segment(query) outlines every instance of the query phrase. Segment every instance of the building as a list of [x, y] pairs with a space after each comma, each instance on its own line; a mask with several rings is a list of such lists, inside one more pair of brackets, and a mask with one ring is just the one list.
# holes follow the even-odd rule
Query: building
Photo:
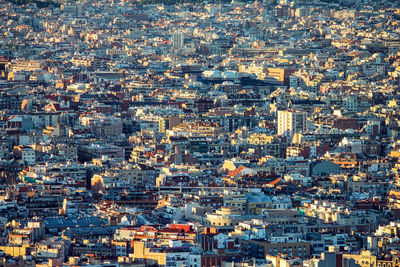
[[134, 242], [134, 252], [133, 256], [135, 260], [141, 260], [148, 264], [156, 264], [159, 266], [184, 266], [201, 267], [201, 259], [200, 255], [192, 254], [188, 247], [183, 247], [181, 241], [170, 241], [168, 246], [157, 246], [150, 242]]
[[168, 118], [160, 118], [159, 121], [159, 132], [161, 133], [165, 133], [166, 131], [171, 129], [177, 125], [179, 125], [182, 121], [182, 119], [180, 117], [176, 116], [171, 116]]
[[184, 44], [184, 36], [183, 32], [181, 32], [177, 31], [172, 34], [172, 45], [175, 49], [179, 49], [183, 48]]
[[289, 240], [285, 242], [275, 242], [260, 240], [250, 240], [243, 243], [242, 249], [249, 251], [249, 255], [258, 258], [264, 258], [268, 255], [276, 256], [279, 254], [287, 254], [293, 257], [309, 257], [311, 252], [310, 247], [310, 243], [308, 242], [293, 240]]
[[[351, 258], [347, 258], [341, 253], [330, 252], [328, 253], [324, 253], [322, 254], [320, 259], [316, 259], [316, 258], [308, 260], [303, 262], [303, 266], [308, 267], [342, 267], [346, 266], [351, 267], [355, 267], [362, 266], [353, 259]], [[376, 266], [371, 264], [367, 266]]]
[[268, 71], [267, 76], [275, 79], [281, 83], [282, 84], [288, 86], [290, 85], [290, 76], [297, 71], [294, 69], [275, 68], [268, 68], [267, 71]]
[[278, 113], [278, 135], [283, 136], [291, 137], [296, 133], [303, 133], [307, 131], [307, 113], [293, 110], [279, 110]]

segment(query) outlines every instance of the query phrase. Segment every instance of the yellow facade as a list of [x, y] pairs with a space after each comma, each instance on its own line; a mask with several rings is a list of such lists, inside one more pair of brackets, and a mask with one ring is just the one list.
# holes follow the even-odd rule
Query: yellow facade
[[360, 265], [362, 267], [375, 267], [376, 265], [376, 256], [372, 255], [370, 251], [363, 251], [358, 255], [348, 254], [344, 254], [344, 258], [354, 259], [356, 263]]
[[135, 242], [134, 245], [134, 260], [139, 259], [143, 259], [152, 260], [156, 261], [158, 265], [165, 265], [166, 263], [166, 255], [168, 255], [164, 252], [155, 252], [145, 246], [145, 242]]
[[18, 246], [0, 246], [0, 251], [2, 251], [7, 255], [14, 257], [18, 257], [26, 255], [26, 250], [28, 246], [16, 247]]

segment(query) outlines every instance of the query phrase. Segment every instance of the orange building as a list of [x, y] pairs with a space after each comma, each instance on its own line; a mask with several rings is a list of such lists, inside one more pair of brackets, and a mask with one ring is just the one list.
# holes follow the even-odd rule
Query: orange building
[[284, 85], [289, 86], [290, 82], [290, 77], [293, 73], [297, 71], [296, 69], [275, 68], [274, 68], [267, 68], [268, 72], [267, 76], [270, 77], [274, 78]]

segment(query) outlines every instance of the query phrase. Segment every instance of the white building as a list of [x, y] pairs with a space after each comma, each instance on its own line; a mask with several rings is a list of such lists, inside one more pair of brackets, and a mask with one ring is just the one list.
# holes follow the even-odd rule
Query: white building
[[184, 34], [181, 32], [174, 32], [172, 35], [172, 46], [177, 49], [179, 49], [183, 48], [184, 42]]
[[282, 111], [278, 111], [278, 135], [285, 136], [292, 136], [296, 133], [303, 133], [307, 131], [307, 114], [308, 113], [291, 110], [286, 110]]

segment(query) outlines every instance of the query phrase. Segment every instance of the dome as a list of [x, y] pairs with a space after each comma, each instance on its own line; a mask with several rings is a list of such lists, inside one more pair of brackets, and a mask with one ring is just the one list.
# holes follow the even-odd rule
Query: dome
[[221, 72], [217, 70], [207, 70], [202, 73], [202, 76], [206, 78], [210, 78], [217, 79], [222, 77]]
[[222, 73], [222, 77], [226, 79], [234, 79], [238, 78], [238, 73], [235, 71], [226, 71]]
[[234, 83], [230, 81], [225, 81], [221, 84], [224, 85], [234, 85]]

